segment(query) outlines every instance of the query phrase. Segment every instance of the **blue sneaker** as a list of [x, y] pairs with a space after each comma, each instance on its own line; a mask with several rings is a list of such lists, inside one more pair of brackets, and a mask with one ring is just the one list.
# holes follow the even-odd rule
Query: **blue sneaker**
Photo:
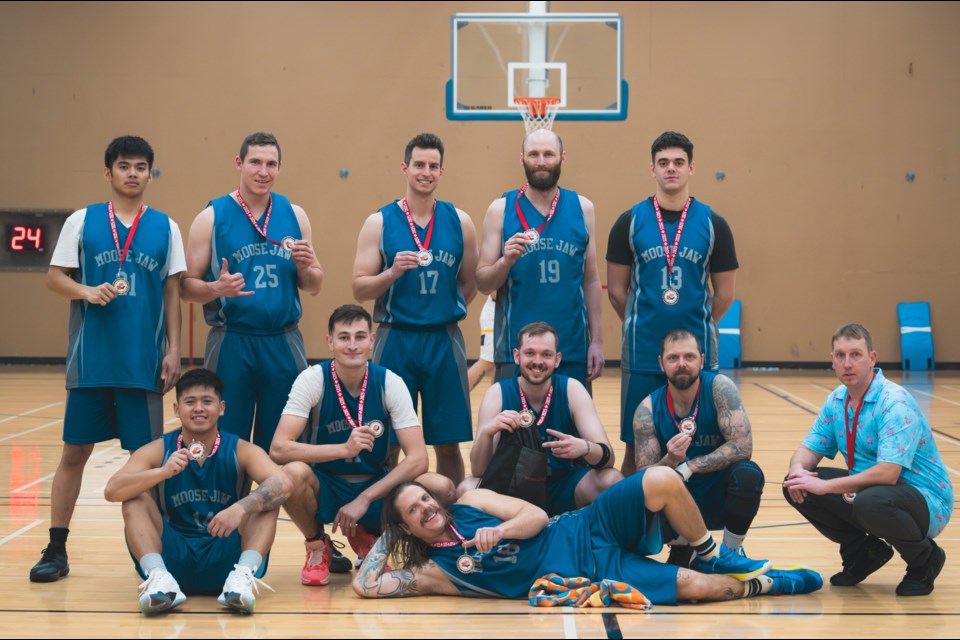
[[691, 563], [691, 568], [699, 572], [707, 574], [720, 574], [729, 576], [742, 581], [746, 581], [766, 573], [770, 570], [772, 565], [769, 560], [754, 560], [739, 554], [721, 543], [718, 556], [710, 560], [705, 560], [699, 556]]
[[773, 587], [766, 595], [793, 595], [811, 593], [820, 589], [824, 583], [820, 574], [811, 568], [800, 566], [791, 566], [793, 567], [775, 568], [770, 569], [760, 580], [772, 580]]

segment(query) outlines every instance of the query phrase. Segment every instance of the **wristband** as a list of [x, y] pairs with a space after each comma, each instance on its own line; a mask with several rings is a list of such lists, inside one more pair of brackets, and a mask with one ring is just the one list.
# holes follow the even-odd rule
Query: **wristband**
[[590, 464], [589, 466], [594, 469], [602, 469], [606, 467], [611, 457], [612, 453], [610, 447], [603, 443], [594, 443], [601, 448], [602, 455], [599, 461], [595, 464]]
[[693, 474], [693, 471], [689, 467], [688, 462], [684, 462], [677, 466], [675, 470], [682, 478], [684, 482], [687, 482]]

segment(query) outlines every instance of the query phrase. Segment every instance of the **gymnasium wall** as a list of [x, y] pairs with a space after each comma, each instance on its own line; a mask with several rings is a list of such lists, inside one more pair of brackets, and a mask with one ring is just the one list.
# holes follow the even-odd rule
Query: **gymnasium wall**
[[[598, 254], [605, 256], [609, 228], [621, 212], [653, 191], [648, 145], [663, 129], [683, 130], [697, 145], [691, 191], [726, 217], [734, 230], [740, 262], [736, 296], [744, 301], [743, 336], [745, 361], [826, 362], [831, 331], [844, 322], [861, 321], [874, 332], [881, 360], [899, 360], [896, 302], [930, 300], [938, 361], [960, 363], [960, 312], [957, 214], [960, 82], [960, 6], [956, 3], [552, 2], [551, 11], [609, 11], [625, 16], [625, 77], [630, 87], [629, 118], [619, 123], [557, 123], [568, 153], [561, 184], [583, 193], [596, 203]], [[325, 357], [325, 320], [335, 306], [352, 300], [349, 282], [358, 230], [367, 215], [404, 192], [400, 164], [406, 140], [422, 130], [438, 133], [447, 144], [446, 171], [438, 194], [470, 212], [479, 230], [487, 205], [503, 191], [521, 185], [520, 122], [449, 122], [444, 115], [444, 84], [450, 76], [450, 16], [455, 12], [526, 11], [526, 2], [204, 3], [16, 3], [0, 3], [0, 113], [4, 151], [0, 155], [0, 207], [77, 207], [109, 197], [102, 175], [102, 150], [113, 136], [130, 133], [144, 136], [155, 146], [160, 174], [149, 188], [146, 201], [176, 218], [186, 238], [192, 219], [210, 199], [237, 187], [234, 157], [245, 133], [272, 130], [283, 145], [283, 165], [276, 189], [304, 207], [313, 221], [315, 246], [327, 276], [320, 296], [304, 300], [304, 331], [310, 358]], [[68, 303], [44, 289], [45, 274], [0, 273], [0, 358], [61, 358], [65, 353]], [[606, 358], [619, 359], [619, 322], [603, 296]], [[463, 326], [471, 359], [478, 355], [479, 296]], [[202, 355], [205, 333], [198, 308], [194, 349]]]

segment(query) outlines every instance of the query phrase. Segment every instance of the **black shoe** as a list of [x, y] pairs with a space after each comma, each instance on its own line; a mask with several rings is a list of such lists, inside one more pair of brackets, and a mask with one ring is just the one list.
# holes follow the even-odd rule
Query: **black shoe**
[[694, 549], [688, 545], [671, 545], [669, 554], [666, 563], [684, 568], [690, 568], [695, 555]]
[[896, 588], [896, 594], [902, 596], [920, 596], [930, 594], [934, 589], [934, 581], [940, 573], [945, 563], [945, 551], [933, 542], [934, 547], [933, 551], [925, 564], [915, 568], [908, 567], [904, 578]]
[[33, 566], [30, 572], [30, 580], [33, 582], [54, 582], [61, 578], [66, 576], [69, 572], [69, 566], [65, 546], [56, 546], [50, 545], [43, 550], [41, 560]]
[[349, 558], [343, 556], [340, 551], [345, 545], [341, 542], [327, 538], [331, 543], [332, 558], [330, 565], [330, 572], [339, 574], [350, 573], [352, 568], [352, 563]]
[[844, 562], [842, 571], [831, 576], [830, 583], [836, 586], [854, 586], [879, 569], [893, 557], [893, 549], [884, 541], [871, 536], [857, 552]]

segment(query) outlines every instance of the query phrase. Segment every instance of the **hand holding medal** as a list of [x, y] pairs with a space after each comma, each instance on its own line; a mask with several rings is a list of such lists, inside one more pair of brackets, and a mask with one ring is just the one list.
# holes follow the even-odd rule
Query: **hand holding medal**
[[417, 233], [416, 228], [411, 211], [408, 205], [406, 198], [403, 198], [400, 203], [407, 220], [414, 241], [418, 250], [416, 254], [417, 260], [417, 265], [424, 268], [430, 266], [434, 260], [433, 254], [429, 249], [433, 231], [437, 204], [436, 200], [434, 200], [430, 221], [426, 233], [425, 240], [421, 242]]
[[117, 274], [112, 283], [113, 288], [116, 295], [123, 296], [127, 295], [130, 291], [130, 284], [122, 270], [123, 266], [139, 224], [140, 220], [147, 209], [147, 205], [143, 204], [132, 223], [123, 248], [121, 250], [119, 239], [119, 234], [116, 222], [116, 216], [114, 211], [113, 202], [109, 200], [108, 205], [108, 218], [111, 230], [112, 237], [119, 256], [118, 269]]
[[186, 468], [190, 461], [190, 457], [189, 452], [185, 449], [178, 449], [169, 456], [165, 462], [162, 468], [168, 479], [179, 474]]

